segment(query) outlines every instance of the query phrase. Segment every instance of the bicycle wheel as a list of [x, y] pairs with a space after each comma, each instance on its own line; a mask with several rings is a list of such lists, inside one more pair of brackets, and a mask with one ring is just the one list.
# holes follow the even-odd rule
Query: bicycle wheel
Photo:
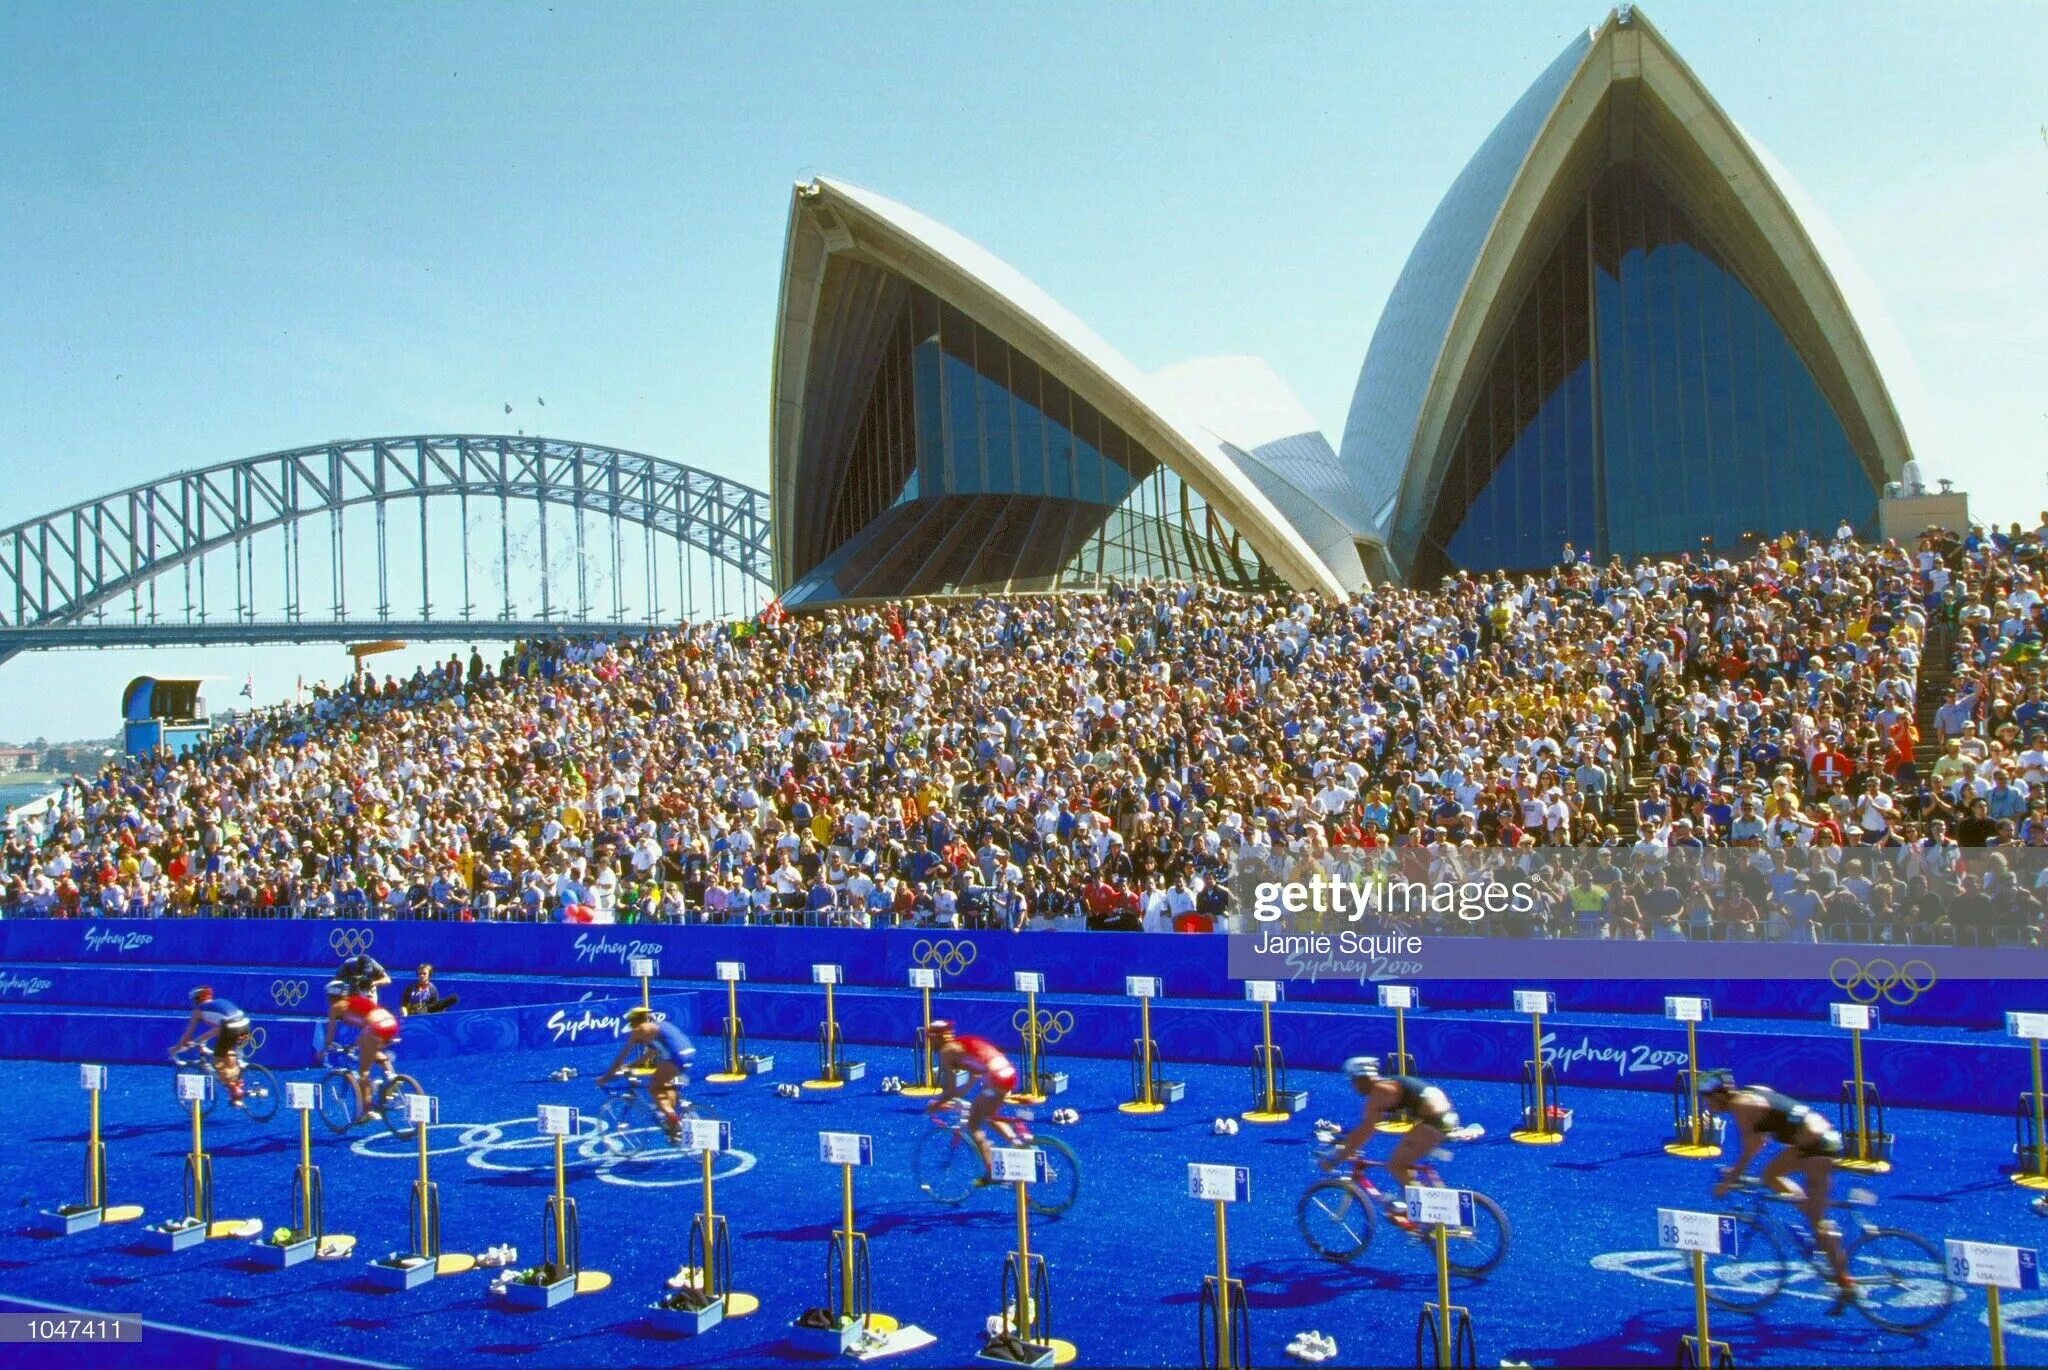
[[952, 1130], [935, 1128], [926, 1132], [913, 1154], [913, 1177], [921, 1190], [940, 1203], [956, 1205], [964, 1201], [973, 1190], [975, 1180], [983, 1174], [983, 1164], [976, 1149], [964, 1136]]
[[321, 1081], [319, 1108], [323, 1121], [335, 1134], [346, 1134], [356, 1121], [358, 1105], [354, 1073], [337, 1069], [326, 1072]]
[[1861, 1295], [1856, 1307], [1870, 1322], [1884, 1330], [1912, 1334], [1929, 1329], [1946, 1317], [1957, 1292], [1947, 1282], [1943, 1255], [1929, 1240], [1909, 1231], [1873, 1227], [1845, 1242], [1850, 1273]]
[[1032, 1143], [1046, 1156], [1046, 1177], [1029, 1188], [1029, 1203], [1031, 1210], [1043, 1216], [1058, 1216], [1069, 1210], [1077, 1200], [1080, 1187], [1080, 1170], [1077, 1156], [1067, 1144], [1055, 1138], [1039, 1137]]
[[598, 1112], [605, 1125], [601, 1143], [612, 1155], [631, 1156], [645, 1150], [650, 1143], [649, 1122], [635, 1097], [615, 1095], [606, 1099]]
[[1449, 1268], [1468, 1275], [1481, 1275], [1494, 1268], [1505, 1255], [1510, 1241], [1510, 1226], [1498, 1204], [1486, 1195], [1474, 1191], [1474, 1222], [1472, 1228], [1452, 1227], [1448, 1233], [1447, 1252]]
[[410, 1141], [417, 1135], [418, 1125], [410, 1121], [407, 1111], [406, 1100], [409, 1095], [424, 1093], [418, 1081], [409, 1075], [395, 1073], [383, 1085], [377, 1094], [378, 1108], [386, 1127], [398, 1139]]
[[1297, 1207], [1298, 1226], [1309, 1247], [1319, 1256], [1336, 1261], [1353, 1260], [1371, 1244], [1375, 1221], [1372, 1203], [1352, 1181], [1340, 1178], [1326, 1178], [1315, 1181], [1304, 1191]]
[[274, 1073], [269, 1068], [244, 1061], [240, 1069], [243, 1094], [242, 1109], [251, 1120], [260, 1123], [269, 1122], [276, 1114], [281, 1102], [282, 1091]]
[[1731, 1257], [1707, 1256], [1708, 1296], [1715, 1304], [1737, 1311], [1754, 1311], [1767, 1305], [1781, 1293], [1791, 1273], [1785, 1262], [1783, 1242], [1774, 1224], [1754, 1212], [1737, 1215], [1737, 1254]]

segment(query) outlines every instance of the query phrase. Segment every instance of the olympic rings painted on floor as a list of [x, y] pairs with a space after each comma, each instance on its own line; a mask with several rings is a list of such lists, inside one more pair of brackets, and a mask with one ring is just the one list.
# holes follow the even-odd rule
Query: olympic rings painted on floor
[[[1735, 1261], [1718, 1263], [1709, 1270], [1711, 1283], [1737, 1290], [1752, 1290], [1751, 1281], [1783, 1280], [1782, 1297], [1830, 1303], [1834, 1297], [1810, 1262], [1789, 1260], [1773, 1270], [1768, 1262]], [[1591, 1258], [1592, 1268], [1652, 1282], [1690, 1287], [1693, 1279], [1689, 1253], [1666, 1250], [1608, 1252]], [[1864, 1257], [1862, 1263], [1888, 1266], [1904, 1280], [1898, 1291], [1886, 1291], [1884, 1302], [1924, 1304], [1936, 1300], [1962, 1301], [1956, 1287], [1947, 1283], [1945, 1271], [1938, 1263], [1888, 1261], [1875, 1263]], [[2027, 1334], [2048, 1337], [2048, 1327]], [[2043, 1310], [2048, 1312], [2048, 1301], [2042, 1301]]]
[[[669, 1145], [656, 1126], [637, 1128], [631, 1132], [654, 1134], [640, 1151], [625, 1151], [606, 1144], [617, 1135], [598, 1117], [580, 1116], [578, 1135], [567, 1144], [575, 1163], [594, 1165], [596, 1178], [605, 1183], [636, 1188], [685, 1187], [702, 1183], [700, 1155]], [[488, 1171], [516, 1173], [542, 1171], [552, 1167], [553, 1138], [535, 1133], [533, 1117], [523, 1117], [490, 1123], [441, 1123], [430, 1127], [428, 1155], [464, 1154], [469, 1165]], [[417, 1143], [404, 1141], [387, 1132], [367, 1133], [351, 1143], [352, 1153], [372, 1159], [417, 1160]], [[737, 1149], [722, 1154], [714, 1166], [714, 1180], [728, 1180], [756, 1167], [756, 1155]], [[532, 1164], [519, 1164], [499, 1155], [533, 1152]], [[455, 1133], [452, 1143], [442, 1143], [435, 1133]]]

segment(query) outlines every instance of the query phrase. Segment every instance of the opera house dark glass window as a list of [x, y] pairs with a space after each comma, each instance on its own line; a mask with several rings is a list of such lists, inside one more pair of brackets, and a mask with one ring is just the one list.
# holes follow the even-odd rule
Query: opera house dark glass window
[[1464, 421], [1414, 571], [1431, 579], [1450, 569], [1525, 569], [1554, 564], [1565, 545], [1603, 557], [1672, 554], [1797, 529], [1829, 534], [1845, 520], [1866, 533], [1875, 521], [1877, 492], [1835, 412], [1777, 323], [1704, 233], [1641, 166], [1622, 162], [1597, 179], [1523, 300]]
[[868, 596], [1090, 587], [1149, 578], [1206, 580], [1247, 587], [1280, 583], [1236, 530], [1178, 475], [1022, 352], [926, 290], [908, 286], [896, 293], [896, 314], [848, 448], [828, 468], [841, 472], [823, 518], [825, 555], [781, 597], [789, 605]]

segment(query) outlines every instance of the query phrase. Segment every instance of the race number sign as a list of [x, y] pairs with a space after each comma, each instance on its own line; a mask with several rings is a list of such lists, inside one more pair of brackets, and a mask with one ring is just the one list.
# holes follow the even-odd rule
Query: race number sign
[[812, 966], [812, 978], [814, 985], [833, 986], [841, 983], [841, 966], [834, 964], [819, 963]]
[[1014, 972], [1014, 992], [1032, 994], [1041, 993], [1044, 989], [1044, 977], [1041, 972], [1027, 971]]
[[632, 978], [648, 979], [657, 975], [656, 962], [653, 958], [643, 957], [632, 957], [629, 962], [629, 973]]
[[1245, 982], [1245, 997], [1248, 1002], [1266, 1004], [1277, 1003], [1280, 999], [1280, 982], [1272, 980], [1250, 980]]
[[1949, 1280], [1956, 1284], [2017, 1290], [2031, 1290], [2039, 1287], [2038, 1253], [2035, 1249], [1979, 1242], [1950, 1239], [1945, 1242]]
[[908, 984], [911, 989], [937, 989], [939, 985], [939, 973], [937, 969], [928, 967], [923, 968], [913, 967], [908, 970]]
[[1408, 1186], [1405, 1192], [1410, 1220], [1426, 1226], [1442, 1226], [1469, 1229], [1475, 1225], [1475, 1207], [1472, 1191], [1433, 1186]]
[[1161, 981], [1159, 977], [1126, 976], [1126, 994], [1130, 997], [1145, 999], [1159, 997], [1161, 990]]
[[735, 961], [717, 961], [715, 965], [715, 977], [717, 981], [729, 983], [743, 981], [745, 977], [745, 969], [743, 963]]
[[999, 1148], [992, 1148], [992, 1177], [996, 1182], [1030, 1184], [1044, 1180], [1047, 1173], [1047, 1160], [1044, 1152], [1037, 1148]]
[[85, 1090], [97, 1092], [104, 1091], [107, 1086], [107, 1067], [102, 1064], [81, 1064], [80, 1069], [80, 1087]]
[[1188, 1190], [1190, 1198], [1215, 1202], [1235, 1203], [1248, 1201], [1250, 1185], [1249, 1168], [1216, 1164], [1188, 1163]]
[[1418, 1001], [1416, 989], [1412, 986], [1382, 984], [1377, 986], [1378, 1003], [1380, 1007], [1399, 1010], [1410, 1010], [1417, 1007]]
[[286, 1106], [296, 1111], [309, 1112], [318, 1108], [319, 1086], [314, 1082], [291, 1081], [286, 1083]]
[[1668, 996], [1664, 999], [1666, 1020], [1687, 1023], [1699, 1023], [1711, 1020], [1711, 1000], [1699, 997]]
[[2026, 1012], [2007, 1012], [2006, 1019], [2008, 1035], [2017, 1039], [2038, 1041], [2048, 1039], [2048, 1013]]
[[731, 1150], [732, 1128], [728, 1121], [691, 1118], [681, 1120], [678, 1140], [686, 1151], [699, 1152], [723, 1153]]
[[182, 1103], [204, 1102], [208, 1096], [211, 1077], [203, 1073], [195, 1072], [180, 1072], [176, 1078], [177, 1099]]
[[1736, 1222], [1732, 1216], [1706, 1212], [1659, 1208], [1658, 1213], [1659, 1248], [1716, 1255], [1733, 1256], [1737, 1254]]
[[1875, 1005], [1847, 1003], [1830, 1003], [1830, 1020], [1833, 1027], [1840, 1029], [1859, 1031], [1873, 1030], [1877, 1025], [1878, 1015]]
[[580, 1118], [579, 1110], [571, 1105], [539, 1105], [538, 1114], [539, 1135], [555, 1137], [574, 1137], [579, 1130]]
[[1516, 1012], [1534, 1015], [1548, 1015], [1554, 1011], [1554, 1001], [1555, 997], [1553, 992], [1536, 990], [1515, 990], [1513, 994], [1513, 1007]]
[[873, 1150], [872, 1137], [867, 1134], [825, 1131], [820, 1133], [820, 1158], [824, 1163], [848, 1166], [870, 1166], [873, 1162]]
[[405, 1122], [415, 1126], [430, 1127], [439, 1123], [439, 1097], [416, 1093], [410, 1093], [405, 1096]]

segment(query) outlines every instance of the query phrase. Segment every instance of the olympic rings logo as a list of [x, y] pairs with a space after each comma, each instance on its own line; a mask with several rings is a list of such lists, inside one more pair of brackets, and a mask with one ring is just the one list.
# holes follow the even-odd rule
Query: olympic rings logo
[[1028, 1009], [1020, 1008], [1013, 1014], [1012, 1025], [1028, 1042], [1034, 1039], [1045, 1045], [1055, 1045], [1076, 1026], [1074, 1016], [1070, 1011], [1038, 1010], [1034, 1019]]
[[281, 1007], [295, 1007], [308, 995], [310, 987], [306, 980], [288, 980], [280, 979], [273, 981], [270, 987], [270, 993], [274, 1003]]
[[266, 1029], [261, 1025], [256, 1025], [251, 1028], [245, 1042], [243, 1051], [245, 1056], [252, 1056], [262, 1048], [267, 1038]]
[[337, 955], [352, 956], [366, 952], [374, 942], [374, 928], [336, 928], [331, 931], [328, 939], [330, 947]]
[[[649, 1134], [639, 1150], [628, 1150], [603, 1119], [583, 1114], [577, 1135], [566, 1142], [572, 1162], [593, 1164], [596, 1178], [605, 1183], [634, 1188], [673, 1188], [701, 1184], [700, 1153], [686, 1152], [668, 1145], [654, 1124], [632, 1130]], [[554, 1138], [535, 1134], [532, 1115], [490, 1123], [440, 1123], [427, 1127], [428, 1155], [463, 1154], [469, 1165], [490, 1172], [544, 1174], [552, 1171]], [[418, 1159], [417, 1143], [405, 1143], [388, 1133], [365, 1134], [352, 1143], [351, 1152], [362, 1157], [412, 1162]], [[737, 1149], [719, 1153], [714, 1163], [713, 1181], [727, 1180], [752, 1170], [758, 1162], [755, 1154]]]
[[1867, 1004], [1876, 1002], [1880, 996], [1893, 1005], [1903, 1007], [1913, 1003], [1936, 983], [1936, 972], [1928, 962], [1918, 959], [1907, 961], [1902, 967], [1885, 958], [1877, 958], [1860, 965], [1852, 958], [1842, 957], [1835, 960], [1830, 967], [1830, 981], [1835, 987], [1844, 991], [1856, 1002]]
[[974, 963], [978, 954], [976, 943], [963, 939], [959, 941], [921, 939], [912, 945], [912, 959], [918, 967], [936, 967], [949, 976], [957, 974]]

